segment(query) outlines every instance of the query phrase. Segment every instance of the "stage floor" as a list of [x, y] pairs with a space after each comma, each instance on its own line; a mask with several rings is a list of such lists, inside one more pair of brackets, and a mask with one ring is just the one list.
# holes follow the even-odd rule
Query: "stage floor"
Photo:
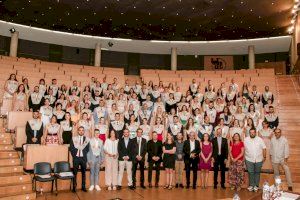
[[[115, 199], [126, 200], [142, 200], [140, 199], [149, 200], [174, 200], [178, 199], [182, 200], [197, 199], [204, 199], [208, 200], [212, 199], [232, 199], [234, 192], [228, 188], [224, 190], [220, 188], [216, 189], [210, 187], [206, 189], [201, 189], [199, 186], [196, 190], [190, 189], [180, 189], [166, 190], [161, 187], [159, 188], [151, 188], [144, 189], [138, 188], [133, 191], [127, 188], [123, 188], [119, 191], [108, 191], [102, 187], [102, 190], [98, 192], [95, 191], [91, 192], [81, 192], [79, 189], [76, 194], [68, 191], [60, 191], [58, 195], [53, 194], [49, 193], [45, 193], [41, 196], [40, 194], [36, 195], [38, 200], [94, 200], [98, 199], [105, 200], [111, 200]], [[249, 192], [245, 189], [242, 189], [239, 193], [241, 200], [256, 199], [255, 197], [260, 196], [260, 193]]]

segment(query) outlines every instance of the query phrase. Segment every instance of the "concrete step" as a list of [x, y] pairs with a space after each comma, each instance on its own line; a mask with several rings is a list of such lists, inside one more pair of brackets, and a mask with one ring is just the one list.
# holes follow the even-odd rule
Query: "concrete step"
[[21, 164], [20, 159], [16, 159], [17, 158], [13, 159], [0, 159], [0, 167], [9, 166], [17, 166]]
[[8, 176], [3, 176], [1, 177], [0, 178], [0, 187], [2, 187], [10, 185], [18, 185], [31, 184], [31, 176], [29, 175], [22, 174], [18, 175], [16, 174], [12, 176], [9, 176], [10, 175], [12, 174], [8, 174]]
[[10, 151], [12, 152], [8, 151], [6, 152], [0, 152], [0, 159], [3, 159], [8, 158], [6, 159], [11, 158], [19, 158], [19, 156], [17, 152], [15, 151]]
[[19, 193], [11, 194], [11, 196], [4, 196], [0, 197], [0, 200], [35, 200], [36, 198], [36, 193], [34, 192], [29, 193], [29, 192], [27, 193]]
[[23, 166], [7, 166], [3, 167], [0, 167], [0, 177], [1, 175], [1, 174], [14, 173], [23, 173]]
[[32, 185], [31, 183], [29, 184], [13, 185], [11, 185], [0, 187], [0, 197], [5, 197], [12, 196], [17, 193], [20, 194], [32, 193]]
[[13, 151], [14, 149], [12, 144], [0, 144], [0, 151]]

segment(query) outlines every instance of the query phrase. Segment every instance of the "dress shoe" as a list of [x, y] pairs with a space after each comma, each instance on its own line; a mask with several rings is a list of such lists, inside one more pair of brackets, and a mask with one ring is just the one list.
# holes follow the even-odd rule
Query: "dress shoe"
[[143, 189], [145, 189], [147, 188], [143, 185], [139, 186]]
[[178, 188], [179, 186], [179, 184], [177, 184], [176, 183], [175, 188]]
[[159, 186], [159, 184], [157, 183], [155, 183], [155, 187], [158, 188]]
[[196, 189], [196, 187], [197, 186], [193, 185], [192, 189]]
[[122, 187], [118, 185], [117, 188], [117, 190], [121, 190]]
[[149, 184], [149, 188], [152, 188], [152, 184], [150, 182]]
[[86, 188], [82, 188], [83, 193], [84, 192], [87, 192], [87, 189]]
[[183, 184], [179, 184], [180, 189], [181, 188], [184, 188]]
[[76, 193], [76, 189], [72, 189], [72, 192], [75, 193]]
[[214, 189], [217, 189], [217, 185], [214, 185]]
[[186, 189], [189, 189], [191, 187], [188, 185], [187, 184]]
[[288, 191], [293, 191], [293, 189], [290, 185], [288, 188]]
[[134, 190], [136, 188], [132, 185], [130, 186], [129, 187], [130, 190]]
[[225, 189], [227, 188], [223, 185], [221, 185], [222, 190], [223, 189]]

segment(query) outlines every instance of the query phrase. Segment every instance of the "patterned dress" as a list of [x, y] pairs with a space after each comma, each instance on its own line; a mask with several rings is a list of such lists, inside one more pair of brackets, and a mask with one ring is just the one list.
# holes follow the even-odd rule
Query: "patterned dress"
[[[229, 168], [229, 172], [228, 175], [229, 179], [228, 181], [231, 186], [236, 187], [236, 188], [241, 187], [244, 182], [245, 174], [244, 175], [245, 166], [244, 161], [242, 156], [240, 159], [235, 162], [231, 162], [231, 164]], [[232, 156], [235, 158], [240, 154], [241, 150], [244, 146], [243, 142], [238, 142], [240, 143], [230, 143]]]

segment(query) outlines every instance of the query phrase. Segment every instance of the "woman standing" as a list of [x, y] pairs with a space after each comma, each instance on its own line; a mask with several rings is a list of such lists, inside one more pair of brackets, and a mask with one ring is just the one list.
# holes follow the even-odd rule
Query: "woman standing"
[[163, 189], [168, 189], [170, 190], [174, 187], [172, 186], [173, 180], [173, 172], [175, 168], [175, 163], [176, 155], [175, 157], [176, 149], [176, 145], [174, 141], [174, 138], [172, 134], [168, 133], [166, 139], [165, 143], [163, 145], [163, 154], [164, 152], [163, 158], [163, 162], [166, 173], [166, 184]]
[[98, 124], [95, 125], [95, 129], [98, 129], [99, 131], [99, 139], [103, 141], [103, 143], [105, 142], [107, 137], [108, 137], [108, 130], [109, 130], [108, 126], [105, 121], [104, 117], [101, 117]]
[[99, 137], [100, 133], [98, 129], [95, 129], [94, 132], [92, 139], [90, 139], [90, 146], [89, 151], [87, 155], [87, 160], [90, 167], [90, 186], [89, 191], [91, 191], [95, 188], [98, 191], [102, 190], [101, 189], [99, 185], [99, 175], [100, 167], [104, 160], [103, 143], [103, 141], [99, 139]]
[[229, 183], [231, 187], [232, 190], [237, 190], [238, 192], [241, 188], [241, 187], [244, 182], [244, 169], [245, 171], [244, 162], [244, 144], [241, 139], [241, 136], [237, 133], [236, 132], [233, 136], [232, 140], [230, 143], [230, 149], [229, 154], [231, 162], [229, 169]]
[[63, 144], [70, 144], [73, 134], [73, 127], [75, 126], [73, 121], [71, 121], [71, 116], [69, 112], [66, 112], [65, 115], [65, 120], [60, 122], [61, 127], [61, 131], [59, 132], [61, 132], [60, 136], [61, 134], [61, 139]]
[[212, 144], [209, 139], [210, 139], [210, 137], [208, 133], [205, 133], [203, 136], [201, 143], [200, 142], [201, 151], [200, 156], [199, 154], [200, 160], [199, 167], [201, 171], [201, 186], [202, 188], [206, 188], [208, 184], [209, 169], [210, 171], [211, 167], [211, 164], [212, 150]]
[[25, 91], [25, 88], [23, 84], [20, 84], [18, 87], [17, 91], [16, 92], [13, 96], [13, 111], [27, 111], [28, 109], [28, 100], [27, 95]]
[[60, 130], [60, 126], [57, 122], [57, 120], [56, 116], [52, 116], [49, 123], [45, 126], [44, 137], [43, 135], [44, 140], [43, 144], [50, 145], [57, 145], [61, 144], [59, 135], [58, 135]]
[[53, 114], [53, 109], [50, 105], [50, 103], [49, 99], [45, 99], [44, 101], [44, 105], [40, 107], [41, 119], [43, 123], [44, 128], [48, 123], [49, 123], [51, 118]]
[[118, 140], [114, 131], [112, 130], [109, 134], [107, 139], [104, 145], [105, 161], [105, 181], [108, 188], [108, 190], [116, 190], [117, 181], [118, 171]]
[[17, 91], [19, 83], [18, 82], [16, 78], [16, 75], [15, 74], [11, 74], [9, 78], [5, 83], [4, 90], [5, 90], [4, 93], [3, 97], [4, 99], [8, 99], [12, 98], [15, 92]]

